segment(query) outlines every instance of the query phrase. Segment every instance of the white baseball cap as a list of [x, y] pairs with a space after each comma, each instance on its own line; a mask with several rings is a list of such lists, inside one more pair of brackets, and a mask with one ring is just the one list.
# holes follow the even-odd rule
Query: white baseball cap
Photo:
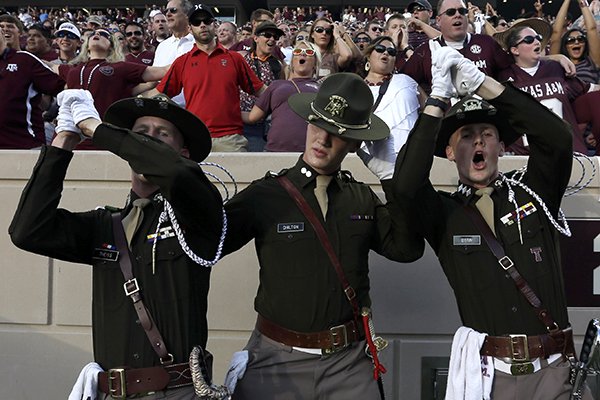
[[79, 38], [81, 38], [81, 35], [79, 30], [74, 24], [67, 22], [60, 24], [59, 28], [56, 32], [56, 34], [62, 31], [71, 33], [75, 35]]

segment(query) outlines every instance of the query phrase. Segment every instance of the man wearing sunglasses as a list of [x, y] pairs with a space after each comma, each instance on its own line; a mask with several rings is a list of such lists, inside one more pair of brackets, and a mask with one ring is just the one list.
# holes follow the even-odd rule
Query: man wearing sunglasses
[[431, 38], [438, 36], [440, 32], [433, 32], [428, 29], [431, 25], [431, 21], [433, 14], [432, 7], [428, 0], [417, 0], [412, 2], [408, 5], [407, 9], [411, 16], [407, 21], [408, 31], [408, 44], [414, 49], [423, 43], [427, 42]]
[[59, 27], [55, 34], [57, 42], [59, 51], [58, 58], [51, 62], [54, 64], [66, 64], [75, 58], [81, 45], [81, 35], [79, 30], [74, 24], [67, 22], [63, 22]]
[[143, 26], [137, 22], [131, 21], [126, 24], [125, 31], [125, 35], [129, 52], [125, 57], [125, 61], [146, 65], [152, 65], [154, 59], [155, 53], [146, 49], [144, 44], [145, 40], [145, 32]]
[[200, 118], [207, 126], [211, 134], [213, 151], [248, 151], [248, 140], [242, 135], [243, 125], [240, 109], [239, 88], [250, 94], [260, 95], [265, 88], [263, 84], [238, 52], [226, 49], [216, 41], [216, 30], [211, 9], [203, 5], [195, 5], [189, 13], [188, 17], [195, 43], [194, 49], [175, 60], [170, 69], [155, 90], [149, 92], [148, 96], [161, 92], [171, 97], [183, 91], [185, 96], [186, 108]]
[[[583, 134], [579, 127], [572, 104], [577, 98], [588, 92], [599, 90], [600, 85], [587, 83], [576, 77], [567, 77], [562, 67], [555, 61], [541, 59], [552, 30], [551, 26], [542, 20], [532, 19], [518, 22], [500, 35], [501, 43], [510, 51], [515, 63], [500, 73], [499, 78], [503, 80], [509, 80], [517, 87], [529, 93], [539, 101], [553, 111], [571, 125], [573, 130], [573, 150], [586, 154], [587, 148]], [[525, 155], [529, 154], [529, 147], [526, 141], [520, 140], [508, 149], [511, 153]]]
[[369, 36], [372, 39], [370, 40], [374, 40], [378, 37], [383, 35], [384, 29], [382, 26], [381, 22], [377, 20], [373, 20], [368, 23], [368, 24], [365, 30], [365, 31]]
[[[164, 40], [156, 47], [153, 66], [166, 66], [172, 64], [176, 58], [190, 51], [194, 45], [194, 38], [189, 29], [189, 24], [187, 15], [194, 6], [189, 0], [171, 0], [167, 3], [165, 14], [167, 21], [167, 26], [173, 35]], [[183, 94], [178, 94], [171, 99], [180, 105], [185, 106], [185, 100]]]
[[[266, 21], [274, 22], [274, 15], [269, 11], [265, 9], [259, 8], [253, 11], [250, 16], [250, 20], [252, 29], [252, 34], [254, 35], [256, 28], [262, 23]], [[252, 36], [241, 40], [230, 48], [230, 50], [237, 51], [252, 51], [252, 44], [254, 40]], [[278, 45], [273, 50], [273, 55], [278, 59], [282, 61], [285, 60], [285, 56]]]

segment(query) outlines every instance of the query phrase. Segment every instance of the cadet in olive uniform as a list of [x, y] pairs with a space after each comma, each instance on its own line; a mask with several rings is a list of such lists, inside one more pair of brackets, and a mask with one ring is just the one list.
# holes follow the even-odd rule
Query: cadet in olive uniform
[[[72, 212], [58, 207], [66, 172], [80, 137], [64, 129], [77, 130], [73, 123], [65, 125], [64, 121], [69, 110], [61, 107], [58, 133], [52, 144], [43, 148], [28, 184], [25, 188], [9, 231], [12, 240], [20, 248], [38, 254], [66, 261], [93, 265], [93, 336], [94, 360], [105, 370], [125, 366], [130, 368], [123, 375], [129, 384], [130, 378], [143, 383], [124, 388], [129, 395], [155, 391], [161, 396], [162, 391], [143, 385], [151, 379], [165, 379], [170, 399], [191, 399], [194, 395], [187, 363], [193, 345], [205, 346], [207, 339], [207, 298], [209, 286], [210, 269], [196, 264], [184, 253], [170, 221], [161, 225], [153, 254], [153, 236], [156, 232], [158, 219], [167, 200], [173, 208], [176, 218], [185, 231], [184, 239], [201, 257], [212, 259], [215, 255], [222, 224], [220, 210], [221, 197], [215, 187], [211, 185], [197, 164], [208, 155], [211, 145], [208, 130], [198, 118], [165, 98], [120, 100], [108, 109], [105, 120], [115, 125], [100, 122], [90, 97], [80, 96], [82, 91], [66, 91], [61, 94], [64, 103], [78, 102], [86, 118], [81, 124], [84, 135], [93, 136], [93, 145], [109, 150], [129, 162], [132, 169], [132, 186], [126, 206], [120, 211], [122, 218], [129, 213], [135, 199], [147, 198], [151, 201], [143, 210], [143, 217], [130, 245], [134, 276], [138, 282], [145, 305], [154, 319], [174, 362], [164, 368], [148, 339], [131, 302], [123, 291], [124, 277], [118, 263], [122, 258], [116, 248], [110, 209], [100, 209], [84, 212]], [[99, 389], [107, 387], [106, 374], [100, 375]], [[185, 386], [181, 389], [170, 388], [180, 385]], [[99, 391], [99, 399], [106, 396]]]
[[[567, 230], [558, 219], [560, 203], [570, 177], [572, 161], [572, 146], [570, 128], [557, 116], [529, 95], [511, 86], [506, 87], [479, 72], [475, 66], [450, 48], [442, 58], [446, 68], [453, 68], [454, 85], [459, 92], [467, 87], [487, 101], [468, 96], [458, 103], [442, 118], [451, 90], [445, 90], [452, 85], [450, 72], [434, 68], [434, 87], [443, 88], [433, 93], [398, 159], [393, 180], [393, 190], [396, 198], [407, 199], [415, 216], [414, 227], [424, 236], [436, 253], [455, 295], [463, 325], [488, 335], [480, 351], [482, 355], [493, 356], [495, 369], [491, 399], [567, 399], [570, 393], [568, 356], [574, 356], [573, 338], [569, 322], [559, 253], [558, 230]], [[480, 197], [476, 192], [482, 188], [492, 188], [493, 214], [492, 230], [504, 251], [555, 321], [546, 326], [487, 245], [483, 232], [467, 214], [465, 207], [473, 207]], [[503, 155], [504, 148], [519, 136], [519, 132], [526, 132], [531, 150], [526, 172], [498, 172], [498, 158]], [[434, 190], [429, 178], [434, 155], [455, 162], [459, 178], [457, 189], [453, 194]]]
[[[255, 300], [255, 308], [259, 315], [257, 325], [246, 347], [250, 360], [244, 376], [237, 384], [233, 399], [380, 399], [371, 361], [365, 354], [365, 338], [363, 328], [354, 324], [352, 308], [326, 252], [307, 218], [279, 182], [276, 174], [269, 173], [266, 177], [253, 183], [226, 204], [229, 226], [224, 252], [231, 253], [254, 239], [260, 266], [260, 283]], [[333, 74], [326, 79], [317, 94], [297, 94], [289, 100], [291, 108], [308, 122], [306, 148], [296, 165], [278, 174], [288, 178], [301, 194], [322, 223], [350, 284], [354, 289], [359, 307], [370, 306], [368, 267], [369, 250], [373, 250], [395, 261], [411, 261], [421, 257], [425, 241], [414, 236], [402, 222], [394, 224], [390, 218], [391, 209], [401, 212], [391, 201], [385, 206], [367, 185], [355, 181], [349, 172], [340, 170], [341, 164], [346, 155], [357, 150], [362, 140], [380, 140], [389, 136], [389, 130], [383, 121], [371, 113], [373, 98], [369, 89], [356, 74]], [[328, 208], [323, 214], [314, 191], [320, 175], [332, 178], [327, 188]], [[325, 338], [320, 344], [310, 338]]]

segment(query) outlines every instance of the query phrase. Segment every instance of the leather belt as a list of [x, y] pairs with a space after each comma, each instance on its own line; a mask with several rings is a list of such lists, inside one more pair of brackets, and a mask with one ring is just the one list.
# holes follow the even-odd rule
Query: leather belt
[[162, 366], [135, 369], [123, 368], [114, 368], [104, 372], [100, 372], [98, 378], [98, 386], [100, 391], [113, 397], [119, 399], [123, 399], [131, 395], [152, 392], [186, 386], [192, 384], [192, 377], [188, 362], [161, 367]]
[[568, 355], [575, 355], [572, 329], [570, 328], [536, 336], [517, 335], [497, 336], [487, 336], [481, 349], [480, 354], [494, 357], [502, 359], [508, 363], [518, 363], [527, 362], [536, 358], [548, 358], [550, 355], [558, 353]]
[[364, 339], [364, 336], [353, 321], [349, 321], [344, 324], [332, 327], [324, 331], [307, 333], [290, 330], [282, 327], [258, 315], [256, 326], [258, 331], [271, 339], [289, 346], [297, 347], [321, 349], [326, 354], [332, 353], [343, 349], [350, 344]]

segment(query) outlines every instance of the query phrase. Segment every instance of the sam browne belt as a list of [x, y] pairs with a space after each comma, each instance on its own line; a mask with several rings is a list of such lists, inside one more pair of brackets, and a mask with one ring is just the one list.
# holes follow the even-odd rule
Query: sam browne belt
[[497, 336], [487, 336], [480, 351], [481, 355], [486, 355], [502, 359], [509, 363], [527, 362], [535, 358], [548, 358], [550, 355], [558, 353], [568, 355], [575, 354], [574, 347], [572, 330], [569, 326], [569, 328], [555, 332], [534, 336], [519, 335]]

